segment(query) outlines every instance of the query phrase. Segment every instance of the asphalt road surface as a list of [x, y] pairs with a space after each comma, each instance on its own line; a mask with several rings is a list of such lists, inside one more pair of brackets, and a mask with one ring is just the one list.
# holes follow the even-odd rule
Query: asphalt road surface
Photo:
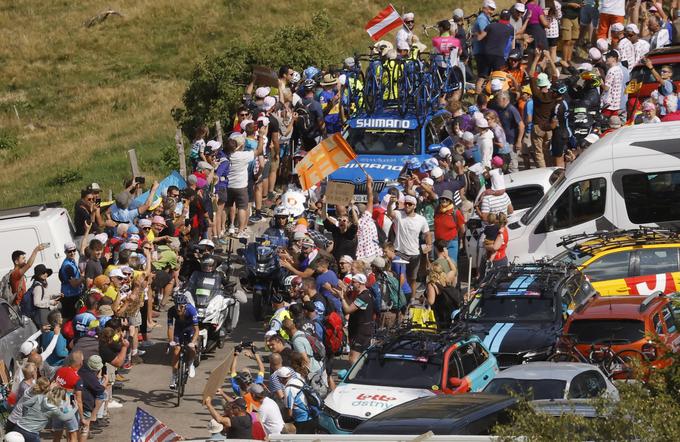
[[[208, 437], [207, 425], [211, 417], [202, 404], [202, 393], [207, 379], [212, 371], [226, 358], [231, 358], [234, 346], [243, 341], [254, 341], [259, 350], [263, 348], [264, 325], [253, 320], [251, 298], [248, 294], [248, 303], [241, 306], [239, 322], [231, 337], [227, 339], [222, 349], [217, 349], [202, 360], [194, 378], [188, 380], [180, 406], [176, 408], [176, 393], [168, 388], [171, 374], [170, 357], [167, 353], [167, 343], [166, 308], [157, 319], [159, 325], [151, 333], [151, 345], [143, 349], [148, 352], [142, 356], [144, 363], [133, 367], [129, 374], [124, 376], [129, 380], [124, 382], [122, 390], [114, 390], [114, 397], [123, 404], [123, 408], [110, 410], [110, 424], [99, 434], [94, 434], [94, 440], [109, 442], [118, 442], [129, 439], [132, 425], [137, 407], [140, 407], [167, 425], [177, 433], [186, 439]], [[254, 375], [257, 367], [253, 361], [240, 355], [238, 369], [249, 368]], [[254, 230], [263, 230], [267, 223], [263, 222], [256, 226], [250, 226]], [[262, 355], [268, 370], [267, 361], [263, 350]], [[241, 244], [234, 240], [234, 249]]]

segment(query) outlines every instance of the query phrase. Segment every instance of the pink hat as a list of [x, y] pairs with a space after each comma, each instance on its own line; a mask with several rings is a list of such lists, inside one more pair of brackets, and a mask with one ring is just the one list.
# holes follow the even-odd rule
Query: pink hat
[[501, 168], [504, 164], [504, 163], [503, 159], [499, 156], [494, 156], [491, 161], [492, 166]]
[[650, 101], [646, 101], [643, 105], [642, 107], [643, 111], [652, 111], [656, 109], [655, 105], [651, 102]]
[[303, 224], [299, 224], [294, 227], [293, 232], [299, 232], [305, 234], [306, 234], [308, 230], [307, 228], [308, 227]]
[[154, 216], [152, 219], [152, 224], [157, 224], [167, 227], [167, 225], [164, 218], [160, 216]]

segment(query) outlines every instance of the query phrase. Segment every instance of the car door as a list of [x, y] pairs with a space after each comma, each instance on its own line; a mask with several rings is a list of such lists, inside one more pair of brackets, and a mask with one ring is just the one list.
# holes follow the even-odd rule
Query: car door
[[499, 371], [495, 357], [479, 342], [473, 341], [472, 344], [477, 366], [476, 370], [471, 375], [471, 391], [477, 392], [483, 390], [493, 379], [498, 372]]
[[609, 296], [629, 294], [629, 287], [625, 280], [632, 274], [631, 265], [631, 250], [625, 250], [606, 253], [597, 256], [583, 264], [582, 271], [588, 278], [593, 287], [603, 296]]
[[676, 279], [680, 278], [680, 265], [679, 248], [675, 247], [655, 247], [651, 248], [644, 248], [636, 250], [633, 259], [635, 264], [632, 274], [625, 281], [630, 294], [646, 296], [656, 291], [661, 291], [666, 294], [680, 290], [680, 288], [676, 282]]
[[669, 304], [662, 308], [661, 313], [663, 319], [665, 331], [665, 337], [664, 342], [676, 353], [680, 348], [680, 331], [676, 323], [675, 318]]
[[[601, 224], [609, 225], [604, 216], [607, 210], [607, 180], [602, 177], [593, 177], [566, 185], [561, 194], [546, 212], [543, 218], [535, 227], [532, 243], [542, 244], [541, 249], [548, 254], [553, 254], [558, 252], [557, 246], [562, 236], [575, 233], [594, 231], [604, 228]], [[535, 248], [530, 245], [529, 251]]]

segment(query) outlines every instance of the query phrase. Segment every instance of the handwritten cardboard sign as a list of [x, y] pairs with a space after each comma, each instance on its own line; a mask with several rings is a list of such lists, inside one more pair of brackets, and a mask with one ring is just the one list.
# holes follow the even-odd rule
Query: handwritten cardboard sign
[[339, 205], [346, 206], [350, 204], [354, 195], [354, 185], [350, 183], [345, 183], [329, 181], [326, 188], [326, 203], [332, 205]]

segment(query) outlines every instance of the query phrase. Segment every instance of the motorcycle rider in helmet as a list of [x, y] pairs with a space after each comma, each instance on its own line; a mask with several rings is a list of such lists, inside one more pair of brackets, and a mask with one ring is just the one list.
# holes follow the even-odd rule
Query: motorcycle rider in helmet
[[274, 219], [272, 225], [264, 231], [264, 236], [268, 237], [272, 244], [278, 247], [288, 247], [288, 238], [286, 230], [291, 214], [290, 210], [280, 205], [274, 209]]
[[551, 142], [551, 155], [555, 166], [560, 167], [565, 167], [564, 154], [567, 149], [575, 147], [570, 145], [571, 139], [573, 138], [569, 123], [570, 104], [567, 100], [567, 95], [568, 87], [563, 81], [556, 81], [552, 83], [550, 91], [556, 99], [556, 103], [553, 114], [554, 115], [551, 121], [551, 127], [553, 131], [553, 136]]
[[195, 371], [193, 363], [196, 353], [196, 348], [199, 335], [198, 315], [195, 307], [188, 302], [188, 298], [183, 294], [177, 294], [174, 299], [174, 306], [169, 309], [167, 317], [168, 328], [167, 333], [169, 344], [172, 349], [172, 373], [170, 389], [176, 389], [177, 372], [179, 360], [180, 348], [180, 344], [187, 344], [186, 352], [190, 378], [195, 377]]

